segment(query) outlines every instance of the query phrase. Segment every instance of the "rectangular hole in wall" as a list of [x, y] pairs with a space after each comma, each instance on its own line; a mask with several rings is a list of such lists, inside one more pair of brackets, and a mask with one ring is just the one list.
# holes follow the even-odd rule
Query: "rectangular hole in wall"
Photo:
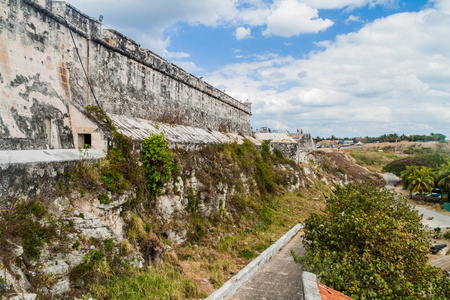
[[49, 117], [45, 117], [45, 122], [46, 132], [47, 142], [48, 148], [51, 148], [51, 119]]
[[91, 148], [92, 146], [92, 138], [91, 134], [78, 134], [78, 147], [81, 148]]

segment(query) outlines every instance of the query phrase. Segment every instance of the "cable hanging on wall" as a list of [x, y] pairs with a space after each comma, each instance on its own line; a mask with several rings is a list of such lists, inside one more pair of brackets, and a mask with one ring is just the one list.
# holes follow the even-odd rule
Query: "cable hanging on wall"
[[83, 63], [77, 46], [74, 39], [72, 32], [73, 31], [69, 29], [69, 30], [72, 40], [74, 46], [78, 57], [83, 70], [85, 76], [89, 87], [96, 103], [98, 107], [101, 107], [97, 99], [88, 77]]

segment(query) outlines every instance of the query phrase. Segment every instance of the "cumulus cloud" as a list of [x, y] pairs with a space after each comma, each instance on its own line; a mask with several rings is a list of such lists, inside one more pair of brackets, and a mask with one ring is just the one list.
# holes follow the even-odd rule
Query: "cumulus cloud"
[[332, 0], [303, 0], [302, 2], [312, 7], [320, 9], [338, 9], [347, 8], [351, 9], [358, 8], [368, 5], [371, 7], [378, 5], [391, 6], [396, 4], [396, 0], [338, 0], [340, 1]]
[[[394, 131], [400, 127], [405, 134], [439, 132], [450, 136], [450, 85], [450, 44], [442, 37], [450, 36], [450, 14], [443, 4], [437, 8], [428, 8], [421, 11], [395, 14], [367, 24], [357, 32], [341, 35], [334, 40], [322, 44], [324, 50], [312, 52], [304, 59], [295, 59], [291, 57], [269, 56], [264, 60], [229, 65], [216, 72], [210, 73], [207, 80], [213, 84], [220, 84], [232, 95], [241, 100], [250, 99], [253, 103], [253, 123], [262, 126], [272, 120], [280, 120], [279, 128], [308, 128], [315, 135], [340, 134], [349, 136], [364, 135], [377, 135]], [[245, 94], [245, 99], [240, 97]]]
[[237, 40], [241, 40], [247, 38], [251, 36], [251, 29], [249, 28], [242, 27], [238, 27], [236, 30], [235, 35]]
[[165, 50], [170, 44], [170, 39], [164, 36], [166, 30], [179, 22], [184, 22], [194, 25], [217, 26], [223, 24], [228, 24], [234, 19], [238, 12], [234, 0], [198, 0], [194, 1], [176, 0], [167, 0], [163, 1], [157, 0], [132, 0], [128, 1], [116, 0], [67, 0], [73, 5], [89, 15], [95, 17], [101, 14], [104, 16], [104, 22], [106, 26], [117, 30], [129, 36], [162, 56]]
[[[444, 37], [450, 36], [450, 5], [448, 0], [430, 0], [428, 8], [416, 13], [400, 13], [365, 24], [358, 32], [341, 35], [334, 39], [316, 43], [318, 48], [301, 60], [278, 53], [235, 53], [246, 60], [236, 64], [227, 65], [207, 76], [208, 82], [226, 91], [232, 96], [244, 101], [248, 99], [253, 102], [253, 123], [262, 126], [269, 123], [274, 129], [297, 128], [311, 129], [315, 135], [335, 134], [339, 132], [350, 135], [387, 133], [397, 128], [404, 128], [406, 133], [426, 133], [430, 131], [448, 133], [450, 126], [450, 45]], [[254, 36], [261, 31], [265, 37], [276, 36], [290, 37], [306, 33], [314, 33], [328, 29], [334, 23], [320, 15], [320, 9], [343, 9], [350, 10], [367, 6], [395, 5], [397, 0], [272, 0], [200, 0], [196, 1], [174, 0], [132, 0], [128, 1], [108, 0], [68, 0], [75, 6], [91, 16], [104, 15], [104, 24], [129, 36], [156, 53], [174, 59], [174, 63], [190, 72], [198, 72], [202, 70], [193, 61], [185, 61], [189, 53], [168, 51], [171, 41], [170, 36], [177, 33], [177, 24], [186, 23], [193, 25], [220, 26], [243, 29], [235, 30], [236, 38]], [[350, 16], [347, 22], [357, 22], [359, 18]]]
[[330, 20], [319, 18], [317, 9], [311, 7], [298, 0], [276, 0], [272, 3], [259, 0], [199, 0], [195, 1], [173, 0], [162, 1], [158, 0], [150, 0], [146, 1], [140, 0], [125, 1], [113, 0], [67, 0], [73, 5], [89, 15], [95, 17], [103, 14], [105, 26], [119, 31], [134, 39], [145, 47], [161, 55], [168, 54], [167, 58], [173, 58], [167, 49], [170, 45], [170, 34], [176, 34], [177, 29], [176, 25], [183, 22], [194, 26], [198, 25], [211, 26], [236, 26], [235, 36], [238, 40], [250, 37], [252, 27], [261, 26], [265, 29], [263, 33], [265, 37], [272, 36], [280, 36], [287, 37], [294, 36], [304, 33], [313, 33], [327, 29], [334, 23]]
[[274, 4], [274, 8], [271, 14], [267, 19], [267, 28], [263, 33], [263, 35], [268, 36], [274, 35], [286, 37], [290, 37], [305, 33], [316, 33], [326, 29], [333, 25], [332, 21], [328, 19], [324, 20], [318, 17], [318, 10], [310, 7], [296, 0], [283, 0]]

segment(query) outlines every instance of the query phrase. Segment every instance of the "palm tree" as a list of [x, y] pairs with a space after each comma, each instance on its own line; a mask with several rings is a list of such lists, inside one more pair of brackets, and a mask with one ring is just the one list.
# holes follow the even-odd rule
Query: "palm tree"
[[402, 171], [400, 175], [400, 176], [402, 179], [402, 185], [410, 190], [410, 198], [412, 198], [412, 189], [410, 186], [412, 181], [416, 176], [417, 178], [417, 174], [419, 171], [419, 167], [417, 166], [407, 166], [406, 170]]
[[450, 188], [450, 162], [447, 162], [447, 164], [441, 166], [438, 171], [436, 176], [437, 180], [437, 184], [441, 189], [441, 199], [443, 199], [443, 194], [444, 190], [447, 191], [447, 201], [449, 197], [448, 191]]
[[422, 201], [424, 197], [424, 191], [426, 191], [431, 192], [434, 186], [434, 180], [432, 170], [432, 168], [425, 167], [421, 167], [418, 171], [415, 172], [411, 175], [411, 179], [409, 187], [410, 188], [412, 192], [419, 192], [421, 196]]

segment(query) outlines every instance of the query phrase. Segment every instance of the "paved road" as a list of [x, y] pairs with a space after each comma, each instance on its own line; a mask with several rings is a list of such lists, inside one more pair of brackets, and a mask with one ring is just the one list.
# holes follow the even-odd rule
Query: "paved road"
[[301, 281], [302, 271], [301, 267], [295, 263], [290, 253], [292, 248], [298, 256], [304, 255], [304, 250], [301, 241], [301, 235], [297, 234], [281, 251], [277, 254], [257, 273], [244, 284], [231, 299], [236, 300], [242, 300], [246, 299], [253, 300], [266, 300], [303, 299], [303, 290]]
[[422, 223], [426, 225], [431, 228], [441, 227], [442, 228], [450, 228], [450, 215], [445, 214], [435, 211], [430, 210], [422, 207], [416, 206], [413, 207], [418, 211], [419, 215], [422, 214], [423, 216]]

